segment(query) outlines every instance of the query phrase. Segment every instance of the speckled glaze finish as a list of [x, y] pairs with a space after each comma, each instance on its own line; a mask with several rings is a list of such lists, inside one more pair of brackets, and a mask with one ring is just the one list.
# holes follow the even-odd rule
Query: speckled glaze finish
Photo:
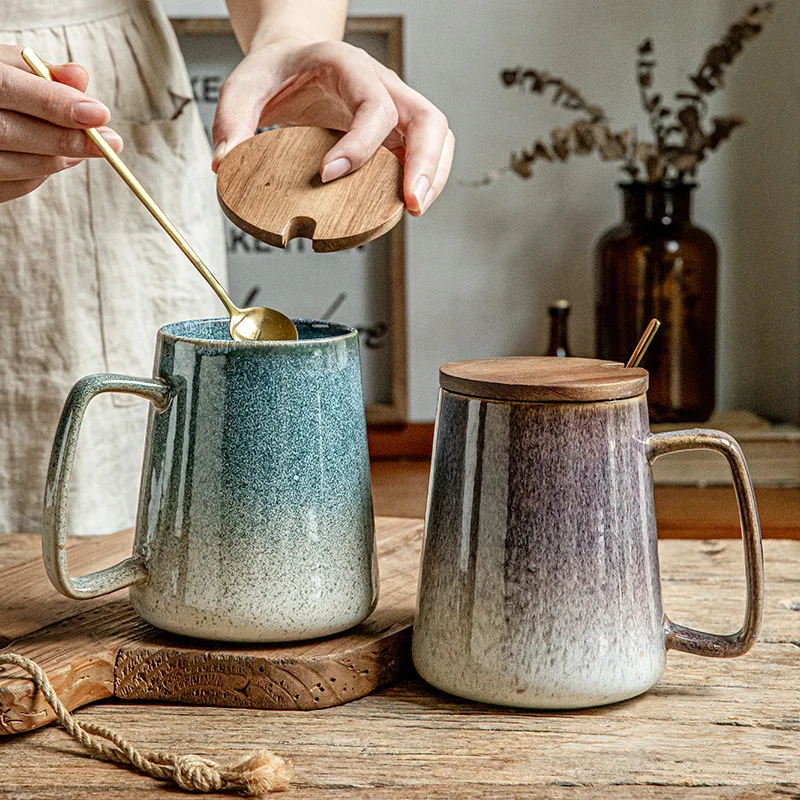
[[[729, 446], [723, 433], [700, 431], [650, 436], [645, 395], [602, 402], [504, 402], [468, 397], [442, 390], [440, 396], [413, 648], [414, 664], [423, 678], [443, 691], [479, 701], [519, 707], [562, 709], [600, 705], [630, 698], [649, 689], [663, 673], [667, 646], [708, 655], [739, 655], [755, 641], [761, 612], [760, 539], [751, 488], [753, 530], [746, 531], [749, 595], [745, 627], [735, 635], [717, 636], [687, 629], [666, 620], [662, 608], [650, 461], [670, 450], [709, 446], [722, 451]], [[735, 477], [750, 486], [742, 460], [734, 452]]]
[[227, 319], [172, 323], [158, 333], [154, 382], [169, 390], [167, 407], [151, 406], [143, 468], [134, 555], [128, 562], [143, 571], [131, 589], [131, 603], [144, 620], [175, 633], [228, 641], [291, 641], [332, 634], [356, 625], [368, 616], [377, 601], [377, 573], [371, 491], [357, 333], [353, 329], [330, 323], [298, 320], [299, 342], [232, 342], [227, 334]]

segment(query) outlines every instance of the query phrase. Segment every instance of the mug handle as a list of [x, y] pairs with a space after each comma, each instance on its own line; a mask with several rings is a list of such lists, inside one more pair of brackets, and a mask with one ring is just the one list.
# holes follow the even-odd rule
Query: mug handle
[[735, 657], [745, 654], [754, 644], [760, 629], [763, 605], [763, 561], [760, 526], [753, 486], [743, 454], [737, 441], [729, 434], [704, 428], [651, 435], [647, 443], [647, 459], [650, 464], [662, 455], [683, 450], [708, 449], [721, 453], [727, 460], [731, 469], [737, 499], [744, 550], [747, 595], [743, 627], [738, 632], [731, 634], [714, 634], [696, 630], [674, 623], [665, 616], [666, 648], [711, 657]]
[[65, 403], [54, 439], [46, 485], [43, 520], [42, 550], [45, 567], [51, 583], [64, 595], [76, 599], [94, 598], [131, 585], [143, 583], [148, 577], [143, 559], [136, 557], [130, 557], [109, 568], [76, 578], [70, 577], [66, 556], [67, 514], [72, 468], [83, 416], [91, 399], [100, 393], [115, 392], [138, 395], [145, 398], [162, 410], [169, 406], [170, 392], [166, 383], [158, 379], [140, 379], [117, 374], [97, 374], [83, 377], [72, 388]]

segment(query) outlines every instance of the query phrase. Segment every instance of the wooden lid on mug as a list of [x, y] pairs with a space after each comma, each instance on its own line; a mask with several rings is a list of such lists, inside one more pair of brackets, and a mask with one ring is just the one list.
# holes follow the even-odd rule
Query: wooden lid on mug
[[648, 387], [648, 372], [641, 368], [627, 368], [621, 363], [585, 358], [528, 357], [524, 356], [450, 362], [440, 367], [440, 386], [447, 391], [478, 398], [506, 401], [579, 402], [607, 401], [644, 395]]

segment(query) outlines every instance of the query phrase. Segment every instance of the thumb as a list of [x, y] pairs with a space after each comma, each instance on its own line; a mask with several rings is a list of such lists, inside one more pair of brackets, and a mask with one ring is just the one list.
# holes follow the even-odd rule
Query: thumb
[[81, 65], [74, 63], [68, 63], [59, 65], [47, 65], [53, 77], [58, 83], [70, 86], [82, 92], [86, 92], [89, 81], [89, 75], [86, 69]]
[[277, 88], [269, 78], [253, 75], [246, 69], [241, 68], [246, 64], [242, 61], [242, 65], [233, 72], [223, 84], [220, 90], [212, 131], [214, 150], [212, 168], [215, 173], [225, 156], [237, 145], [249, 138], [255, 133], [266, 101]]

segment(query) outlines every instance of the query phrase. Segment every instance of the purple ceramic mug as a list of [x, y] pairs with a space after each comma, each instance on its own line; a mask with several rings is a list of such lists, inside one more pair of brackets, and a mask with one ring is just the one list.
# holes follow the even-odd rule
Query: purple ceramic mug
[[[752, 484], [738, 443], [724, 432], [699, 429], [651, 435], [646, 409], [647, 372], [592, 359], [512, 358], [447, 364], [442, 371], [413, 652], [414, 664], [423, 678], [442, 690], [478, 701], [530, 708], [578, 708], [617, 702], [644, 692], [660, 679], [669, 648], [707, 656], [730, 657], [744, 654], [754, 644], [760, 625], [763, 600], [763, 574], [760, 531]], [[728, 636], [701, 632], [671, 622], [662, 611], [651, 462], [666, 453], [702, 447], [720, 452], [730, 463], [740, 511], [747, 581], [745, 620], [739, 631]]]

